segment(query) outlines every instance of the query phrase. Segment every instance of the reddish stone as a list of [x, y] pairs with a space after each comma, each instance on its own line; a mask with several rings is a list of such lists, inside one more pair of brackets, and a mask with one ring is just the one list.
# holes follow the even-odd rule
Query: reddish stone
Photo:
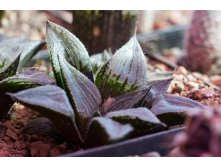
[[9, 144], [13, 142], [12, 141], [10, 137], [4, 136], [2, 139], [4, 142]]
[[50, 151], [50, 156], [55, 157], [55, 156], [59, 156], [61, 154], [58, 148], [52, 148]]
[[211, 82], [220, 87], [221, 87], [221, 77], [219, 76], [214, 76], [212, 77], [211, 78]]
[[18, 140], [18, 137], [16, 133], [9, 129], [7, 129], [6, 132], [6, 136], [7, 136], [14, 140]]
[[189, 97], [195, 100], [202, 100], [204, 98], [209, 98], [214, 96], [217, 94], [213, 91], [215, 90], [210, 89], [207, 89], [203, 90], [197, 90], [193, 92], [191, 92], [189, 96], [191, 96]]
[[45, 157], [49, 155], [49, 150], [50, 152], [51, 145], [47, 143], [43, 143], [42, 141], [38, 141], [34, 142], [30, 144], [30, 148], [31, 156], [36, 156]]
[[14, 147], [21, 149], [26, 149], [26, 144], [22, 141], [17, 141], [15, 142], [14, 143]]

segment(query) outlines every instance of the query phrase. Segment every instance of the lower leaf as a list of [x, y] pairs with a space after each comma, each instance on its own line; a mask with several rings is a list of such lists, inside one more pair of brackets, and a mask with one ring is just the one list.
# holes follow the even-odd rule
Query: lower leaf
[[75, 116], [73, 110], [63, 89], [60, 88], [56, 86], [48, 85], [46, 86], [42, 86], [35, 88], [33, 88], [15, 93], [14, 94], [10, 93], [9, 95], [14, 99], [22, 104], [34, 109], [42, 115], [50, 119], [54, 124], [60, 131], [64, 136], [67, 139], [73, 142], [81, 142], [83, 141], [81, 136], [76, 126], [75, 120]]
[[155, 98], [151, 110], [160, 120], [169, 126], [173, 126], [183, 124], [186, 114], [190, 112], [198, 112], [209, 109], [209, 107], [203, 105], [197, 102], [192, 100], [185, 97], [175, 95], [165, 94], [163, 95], [161, 95]]
[[95, 117], [97, 118], [93, 118], [91, 121], [84, 145], [86, 148], [90, 147], [94, 147], [109, 144], [114, 143], [122, 140], [130, 136], [131, 132], [133, 131], [133, 127], [131, 125], [127, 124], [128, 125], [123, 125], [108, 118], [102, 117]]
[[154, 100], [157, 96], [161, 94], [165, 94], [166, 93], [169, 86], [172, 80], [172, 78], [168, 78], [168, 79], [161, 80], [157, 80], [149, 81], [147, 83], [148, 87], [150, 85], [152, 86], [151, 89], [147, 95], [145, 99], [145, 107], [149, 108], [149, 110], [152, 106], [152, 104]]
[[45, 73], [34, 70], [28, 70], [20, 74], [15, 75], [11, 77], [9, 77], [1, 81], [0, 82], [0, 91], [3, 92], [13, 92], [11, 93], [17, 92], [22, 90], [39, 86], [44, 85], [55, 84], [55, 80], [50, 77], [46, 74]]
[[105, 116], [112, 119], [120, 123], [125, 124], [129, 124], [133, 126], [134, 127], [133, 136], [136, 136], [149, 133], [155, 132], [166, 128], [165, 124], [160, 121], [151, 111], [146, 108], [138, 108], [134, 109], [120, 110], [118, 111], [110, 112]]

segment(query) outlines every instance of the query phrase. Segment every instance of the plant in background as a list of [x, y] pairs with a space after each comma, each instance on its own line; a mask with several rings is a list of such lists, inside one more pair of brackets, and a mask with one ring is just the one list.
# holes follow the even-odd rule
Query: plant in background
[[7, 64], [13, 61], [16, 51], [17, 53], [19, 52], [21, 53], [20, 58], [20, 60], [18, 70], [19, 70], [26, 65], [38, 51], [45, 45], [45, 41], [39, 40], [33, 40], [18, 38], [6, 38], [3, 36], [1, 36], [0, 41], [0, 57], [1, 61], [0, 62], [4, 61], [6, 65]]
[[[81, 143], [85, 147], [92, 147], [116, 142], [132, 136], [137, 136], [167, 129], [171, 125], [182, 124], [185, 113], [191, 111], [193, 107], [201, 109], [206, 107], [187, 98], [165, 94], [171, 80], [171, 76], [163, 74], [148, 74], [144, 55], [136, 37], [133, 37], [122, 47], [94, 74], [93, 73], [88, 53], [80, 40], [67, 30], [51, 22], [47, 22], [47, 44], [56, 81], [58, 86], [47, 85], [18, 92], [9, 94], [13, 99], [25, 105], [34, 109], [52, 121], [67, 140], [77, 143]], [[173, 120], [178, 118], [175, 122]]]
[[185, 37], [185, 46], [186, 56], [181, 59], [179, 63], [184, 66], [188, 69], [192, 71], [198, 71], [204, 73], [220, 74], [221, 60], [221, 49], [219, 45], [220, 42], [221, 44], [221, 34], [219, 34], [221, 31], [221, 11], [210, 11], [202, 10], [200, 11], [194, 11], [193, 14], [191, 23]]
[[[26, 64], [27, 61], [40, 49], [43, 44], [43, 42], [36, 41], [36, 42], [30, 44], [26, 43], [25, 47], [27, 50], [20, 51], [22, 49], [21, 45], [24, 46], [22, 42], [24, 40], [20, 40], [19, 39], [20, 43], [11, 43], [13, 39], [8, 40], [8, 39], [0, 42], [0, 60], [1, 64], [0, 71], [0, 119], [5, 118], [3, 117], [7, 114], [14, 102], [11, 98], [11, 97], [5, 94], [7, 92], [15, 93], [15, 92], [45, 84], [50, 84], [55, 83], [53, 79], [48, 77], [46, 74], [32, 70], [25, 71], [24, 73], [19, 74], [15, 75], [17, 71], [19, 66], [21, 67]], [[7, 55], [8, 52], [8, 57]]]
[[185, 122], [186, 128], [184, 132], [178, 134], [175, 138], [174, 145], [176, 146], [174, 150], [169, 154], [172, 156], [188, 156], [188, 157], [192, 156], [197, 157], [195, 156], [209, 157], [207, 156], [216, 157], [220, 157], [221, 155], [220, 145], [221, 141], [221, 133], [220, 129], [221, 121], [221, 106], [216, 107], [218, 108], [213, 109], [203, 110], [203, 111], [199, 113], [199, 112], [192, 114], [190, 114]]

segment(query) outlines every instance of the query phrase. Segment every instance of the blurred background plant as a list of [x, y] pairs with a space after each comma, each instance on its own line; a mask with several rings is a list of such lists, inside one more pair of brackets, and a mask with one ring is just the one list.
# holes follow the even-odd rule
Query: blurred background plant
[[170, 156], [200, 156], [204, 157], [213, 156], [220, 157], [221, 155], [221, 132], [220, 128], [221, 124], [221, 106], [218, 106], [218, 107], [210, 111], [210, 110], [189, 115], [185, 123], [186, 127], [185, 131], [177, 135], [174, 140], [174, 145], [175, 143], [176, 147], [172, 152], [171, 150]]
[[[73, 31], [82, 31], [88, 34], [85, 30], [73, 27], [78, 26], [77, 23], [79, 23], [81, 27], [84, 26], [88, 29], [90, 28], [84, 25], [90, 26], [94, 26], [90, 32], [97, 34], [96, 27], [100, 25], [102, 21], [107, 21], [103, 24], [108, 27], [114, 26], [119, 31], [113, 30], [113, 32], [116, 39], [120, 35], [118, 34], [124, 33], [118, 28], [125, 26], [123, 31], [128, 31], [134, 33], [133, 29], [137, 23], [138, 28], [137, 34], [141, 33], [145, 33], [170, 27], [176, 25], [184, 25], [188, 23], [191, 15], [192, 11], [1, 11], [0, 14], [1, 23], [0, 32], [10, 37], [15, 36], [19, 36], [34, 39], [41, 39], [45, 37], [45, 23], [47, 19], [57, 23]], [[111, 33], [105, 30], [104, 34]], [[114, 24], [113, 22], [119, 22]], [[104, 50], [109, 48], [103, 48]], [[137, 19], [139, 21], [136, 23]]]

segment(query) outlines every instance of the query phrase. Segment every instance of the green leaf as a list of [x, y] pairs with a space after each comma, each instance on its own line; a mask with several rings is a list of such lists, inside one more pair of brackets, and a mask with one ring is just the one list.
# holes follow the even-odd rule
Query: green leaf
[[11, 98], [10, 96], [3, 94], [5, 93], [0, 93], [0, 120], [4, 118], [6, 114], [7, 114], [14, 103], [14, 102]]
[[93, 70], [94, 75], [99, 69], [99, 68], [109, 61], [109, 60], [111, 57], [112, 56], [111, 53], [110, 53], [105, 50], [104, 52], [90, 56], [90, 60]]
[[63, 86], [60, 78], [60, 70], [58, 63], [58, 55], [66, 59], [67, 62], [69, 63], [84, 74], [92, 81], [93, 81], [93, 77], [92, 68], [87, 50], [86, 49], [79, 39], [76, 37], [70, 32], [64, 28], [54, 23], [48, 21], [47, 24], [47, 45], [50, 53], [51, 59], [55, 74], [57, 81], [58, 79], [58, 84], [62, 84], [59, 86]]
[[85, 147], [94, 147], [98, 146], [103, 145], [114, 143], [122, 140], [130, 136], [131, 132], [133, 131], [133, 127], [130, 125], [123, 125], [108, 118], [102, 117], [95, 117], [97, 118], [93, 118], [91, 122], [89, 127], [90, 127], [86, 137], [87, 137], [85, 141]]
[[11, 38], [3, 40], [0, 43], [0, 49], [1, 57], [2, 59], [6, 59], [8, 63], [9, 62], [13, 60], [11, 59], [14, 59], [14, 53], [16, 53], [20, 52], [21, 54], [21, 56], [19, 65], [18, 69], [21, 69], [36, 53], [42, 48], [45, 43], [44, 41], [23, 39], [19, 38]]
[[144, 88], [134, 91], [124, 94], [118, 97], [112, 98], [108, 98], [102, 105], [102, 114], [105, 114], [111, 111], [115, 111], [119, 110], [132, 108], [139, 107], [140, 107], [145, 100], [146, 97], [151, 88], [152, 87], [147, 87], [149, 88]]
[[20, 58], [20, 54], [17, 54], [14, 59], [14, 60], [2, 68], [0, 70], [0, 81], [15, 74], [16, 74]]
[[82, 133], [82, 135], [86, 135], [84, 133], [87, 127], [88, 122], [89, 122], [95, 113], [98, 112], [100, 103], [101, 103], [101, 97], [99, 91], [93, 82], [92, 82], [83, 74], [68, 63], [64, 58], [60, 57], [59, 56], [59, 61], [61, 69], [61, 73], [64, 85], [65, 85], [65, 90], [74, 109], [76, 117], [76, 121], [78, 126]]
[[141, 86], [145, 85], [145, 83], [147, 79], [147, 67], [144, 55], [140, 46], [136, 38], [137, 37], [132, 37], [131, 39], [112, 56], [108, 63], [107, 63], [98, 71], [95, 82], [101, 93], [102, 99], [104, 100], [108, 98], [109, 97], [114, 97], [119, 96], [125, 93], [141, 88]]
[[161, 130], [165, 128], [165, 124], [162, 123], [151, 111], [146, 108], [137, 108], [135, 109], [129, 109], [116, 111], [107, 113], [106, 117], [110, 118], [120, 123], [125, 124], [131, 124], [134, 128], [133, 135], [135, 136], [150, 133], [158, 131], [156, 130]]
[[82, 138], [76, 126], [75, 120], [75, 116], [72, 108], [67, 97], [65, 92], [60, 88], [56, 86], [48, 85], [46, 86], [42, 86], [25, 90], [14, 94], [10, 93], [9, 94], [14, 100], [19, 102], [22, 104], [34, 109], [44, 116], [50, 119], [54, 124], [61, 132], [67, 139], [73, 142], [82, 142]]
[[192, 100], [185, 97], [175, 95], [165, 94], [164, 95], [160, 95], [155, 98], [152, 106], [151, 111], [163, 122], [169, 126], [171, 126], [183, 124], [187, 113], [198, 112], [205, 110], [209, 110], [209, 108], [197, 102]]
[[28, 70], [20, 74], [15, 75], [11, 77], [9, 77], [1, 81], [0, 82], [0, 92], [13, 92], [11, 93], [17, 92], [22, 90], [39, 86], [44, 85], [55, 84], [55, 83], [54, 79], [53, 79], [46, 74], [45, 73], [33, 70]]

